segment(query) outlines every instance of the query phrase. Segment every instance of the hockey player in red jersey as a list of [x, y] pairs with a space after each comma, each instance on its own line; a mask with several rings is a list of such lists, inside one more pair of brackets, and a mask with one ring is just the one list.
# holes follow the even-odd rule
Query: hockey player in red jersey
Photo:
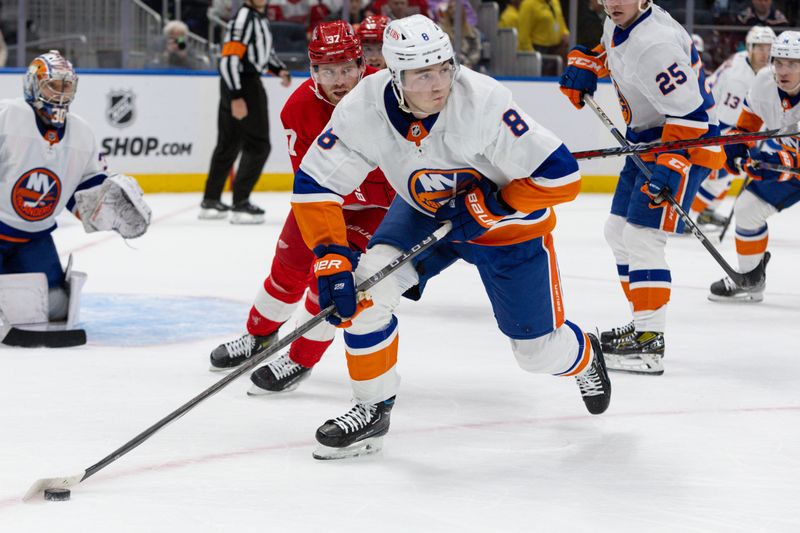
[[389, 17], [382, 15], [372, 15], [365, 18], [358, 28], [357, 33], [362, 45], [364, 60], [368, 66], [378, 69], [386, 68], [386, 63], [382, 53], [383, 34], [387, 25], [390, 21]]
[[[378, 71], [365, 65], [360, 41], [349, 24], [342, 21], [321, 23], [314, 31], [309, 46], [311, 77], [292, 93], [281, 112], [281, 121], [288, 137], [288, 150], [295, 173], [309, 147], [322, 132], [336, 106], [365, 76]], [[309, 288], [298, 322], [304, 322], [320, 311], [316, 283], [311, 269], [315, 258], [302, 239], [294, 216], [290, 211], [279, 238], [270, 273], [257, 294], [247, 322], [247, 333], [236, 339], [218, 346], [211, 354], [211, 370], [224, 371], [238, 366], [254, 353], [275, 341], [280, 326], [292, 316], [303, 296]], [[251, 377], [254, 385], [249, 393], [256, 394], [293, 390], [319, 360], [334, 338], [335, 328], [326, 321], [293, 342], [288, 353], [255, 371]], [[348, 243], [353, 250], [363, 251], [394, 197], [394, 192], [379, 169], [374, 169], [361, 187], [345, 198], [344, 206]]]

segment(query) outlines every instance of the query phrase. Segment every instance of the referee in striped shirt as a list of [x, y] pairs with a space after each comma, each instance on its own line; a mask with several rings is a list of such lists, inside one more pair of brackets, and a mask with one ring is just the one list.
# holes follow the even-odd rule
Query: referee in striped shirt
[[[231, 223], [256, 224], [264, 222], [264, 211], [250, 202], [249, 197], [259, 177], [270, 152], [269, 125], [267, 98], [260, 76], [265, 69], [281, 77], [283, 86], [288, 87], [291, 81], [291, 75], [272, 49], [272, 39], [265, 13], [268, 0], [245, 0], [244, 4], [229, 22], [223, 46], [219, 69], [221, 75], [218, 120], [218, 141], [212, 157], [200, 214], [201, 219], [225, 218], [232, 211]], [[221, 203], [221, 196], [228, 173], [241, 150], [242, 154], [233, 185], [233, 207]]]

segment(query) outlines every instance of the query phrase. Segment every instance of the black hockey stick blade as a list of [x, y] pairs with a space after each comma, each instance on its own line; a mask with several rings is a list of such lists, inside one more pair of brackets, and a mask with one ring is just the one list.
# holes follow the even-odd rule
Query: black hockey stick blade
[[58, 331], [50, 330], [43, 331], [25, 330], [11, 326], [1, 342], [5, 345], [17, 347], [34, 348], [42, 347], [51, 348], [58, 348], [71, 347], [83, 345], [87, 343], [86, 332], [82, 329], [78, 329]]

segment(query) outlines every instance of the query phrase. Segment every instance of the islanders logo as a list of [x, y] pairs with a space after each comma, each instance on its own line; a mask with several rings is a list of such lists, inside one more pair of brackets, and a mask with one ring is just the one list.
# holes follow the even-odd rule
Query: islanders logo
[[431, 213], [435, 213], [441, 205], [459, 193], [472, 187], [482, 176], [478, 171], [469, 168], [442, 170], [427, 169], [419, 170], [412, 173], [409, 180], [409, 191], [411, 196], [420, 207]]
[[621, 107], [621, 111], [626, 125], [630, 125], [632, 117], [631, 114], [631, 109], [626, 99], [620, 90], [616, 82], [613, 82], [615, 90], [618, 96], [618, 100]]
[[28, 171], [19, 178], [14, 185], [11, 192], [11, 201], [14, 211], [23, 219], [29, 221], [39, 221], [47, 218], [53, 214], [61, 196], [61, 182], [57, 175], [49, 169], [40, 167]]

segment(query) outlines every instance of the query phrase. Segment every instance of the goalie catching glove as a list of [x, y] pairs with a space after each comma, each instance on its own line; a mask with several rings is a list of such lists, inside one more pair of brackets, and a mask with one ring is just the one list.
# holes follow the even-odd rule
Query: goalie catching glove
[[100, 185], [84, 191], [76, 191], [75, 196], [77, 210], [86, 232], [114, 230], [124, 238], [128, 239], [140, 237], [145, 233], [150, 223], [151, 215], [151, 210], [144, 200], [142, 190], [134, 178], [123, 174], [115, 174], [110, 176]]

